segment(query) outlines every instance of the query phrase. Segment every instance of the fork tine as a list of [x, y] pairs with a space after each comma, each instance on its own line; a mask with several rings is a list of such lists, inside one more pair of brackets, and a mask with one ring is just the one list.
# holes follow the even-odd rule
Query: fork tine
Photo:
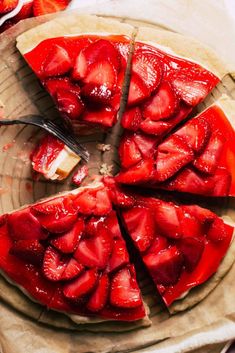
[[62, 140], [70, 149], [81, 157], [87, 162], [88, 162], [89, 158], [89, 154], [85, 147], [81, 145], [76, 141], [75, 136], [74, 138], [69, 134], [65, 134], [66, 130], [62, 130], [62, 128], [56, 124], [49, 120], [43, 122], [43, 124], [44, 128], [55, 136]]

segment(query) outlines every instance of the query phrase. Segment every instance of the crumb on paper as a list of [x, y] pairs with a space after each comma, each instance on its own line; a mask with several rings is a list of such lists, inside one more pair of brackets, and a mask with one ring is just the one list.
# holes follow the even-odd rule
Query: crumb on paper
[[17, 153], [17, 159], [20, 159], [24, 164], [28, 164], [31, 163], [30, 157], [28, 152], [24, 151], [21, 151]]
[[0, 100], [0, 119], [4, 118], [4, 105]]
[[101, 175], [110, 176], [112, 176], [113, 166], [114, 165], [107, 165], [106, 163], [102, 163], [104, 164], [101, 164], [99, 172]]
[[96, 145], [97, 150], [101, 151], [102, 152], [110, 151], [111, 149], [111, 145], [109, 144], [100, 143]]
[[25, 185], [26, 190], [30, 193], [32, 193], [33, 189], [32, 183], [30, 182], [26, 182]]
[[2, 147], [2, 151], [5, 152], [11, 148], [12, 148], [16, 141], [14, 140], [11, 142], [6, 144]]
[[8, 192], [9, 192], [8, 188], [4, 188], [0, 187], [0, 195], [4, 194]]

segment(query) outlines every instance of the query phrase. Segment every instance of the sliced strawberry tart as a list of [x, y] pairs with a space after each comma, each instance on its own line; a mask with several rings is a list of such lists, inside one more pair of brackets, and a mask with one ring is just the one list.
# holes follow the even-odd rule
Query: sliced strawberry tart
[[91, 133], [87, 126], [97, 126], [105, 128], [111, 127], [117, 122], [117, 115], [120, 108], [123, 87], [130, 50], [132, 31], [133, 27], [117, 22], [103, 19], [93, 16], [72, 16], [69, 21], [68, 29], [66, 31], [64, 23], [52, 21], [49, 32], [47, 23], [29, 31], [18, 37], [17, 46], [28, 63], [52, 97], [62, 117], [76, 129], [77, 125], [86, 126], [86, 133]]
[[210, 278], [218, 269], [232, 242], [234, 229], [229, 220], [225, 222], [214, 213], [204, 208], [194, 205], [178, 205], [121, 188], [115, 184], [114, 179], [106, 178], [106, 183], [110, 189], [113, 201], [118, 208], [125, 228], [139, 252], [141, 257], [166, 305], [170, 306], [174, 301], [186, 296], [192, 288], [199, 286]]
[[235, 191], [235, 178], [234, 171], [235, 151], [234, 146], [235, 140], [234, 121], [235, 103], [224, 96], [217, 102], [197, 116], [188, 121], [160, 143], [154, 143], [154, 137], [148, 136], [145, 137], [149, 143], [143, 143], [143, 136], [138, 134], [125, 134], [121, 142], [119, 149], [120, 158], [122, 166], [122, 170], [116, 178], [118, 182], [126, 184], [147, 184], [150, 186], [191, 193], [212, 196], [221, 196], [234, 195]]
[[40, 140], [34, 150], [33, 150], [31, 155], [32, 167], [35, 172], [42, 175], [47, 179], [54, 180], [61, 180], [65, 179], [76, 166], [80, 162], [81, 158], [67, 147], [65, 144], [53, 136], [51, 135], [46, 135]]
[[29, 295], [33, 299], [50, 309], [64, 312], [71, 315], [95, 317], [106, 320], [133, 321], [144, 318], [146, 313], [136, 279], [134, 266], [130, 262], [125, 242], [120, 231], [116, 215], [112, 208], [108, 192], [101, 182], [88, 187], [75, 190], [23, 208], [12, 213], [1, 216], [0, 239], [1, 246], [0, 253], [0, 271]]

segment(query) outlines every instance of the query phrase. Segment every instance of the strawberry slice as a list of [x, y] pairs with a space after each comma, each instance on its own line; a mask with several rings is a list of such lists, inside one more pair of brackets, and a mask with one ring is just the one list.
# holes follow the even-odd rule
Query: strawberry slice
[[87, 73], [88, 68], [91, 64], [105, 60], [107, 60], [115, 69], [117, 71], [119, 70], [120, 62], [120, 57], [119, 53], [115, 47], [114, 47], [110, 41], [102, 39], [100, 39], [91, 44], [86, 48], [79, 53], [76, 59], [73, 71], [72, 76], [75, 80], [79, 80], [84, 79]]
[[129, 169], [125, 171], [121, 171], [116, 177], [116, 181], [120, 183], [127, 184], [135, 184], [148, 182], [152, 178], [154, 171], [154, 162], [152, 158], [148, 158], [150, 159], [145, 159], [141, 161], [137, 164], [129, 168]]
[[52, 245], [59, 250], [64, 253], [72, 253], [74, 252], [83, 233], [85, 227], [84, 222], [82, 218], [79, 218], [74, 225], [71, 230], [50, 240], [50, 244]]
[[81, 167], [73, 174], [72, 181], [75, 185], [80, 186], [84, 179], [87, 177], [88, 173], [88, 167], [85, 165], [84, 165]]
[[154, 240], [150, 246], [147, 251], [148, 254], [153, 253], [151, 254], [156, 254], [163, 250], [167, 248], [169, 244], [168, 245], [168, 240], [166, 238], [159, 235], [157, 235], [157, 236]]
[[74, 201], [74, 205], [77, 209], [79, 213], [90, 215], [92, 214], [98, 216], [104, 216], [108, 214], [109, 214], [112, 209], [112, 207], [108, 192], [108, 191], [103, 188], [96, 190], [89, 191], [91, 190], [87, 190], [78, 195], [76, 199]]
[[72, 73], [72, 79], [78, 81], [84, 79], [86, 75], [87, 71], [88, 63], [85, 56], [84, 51], [85, 50], [81, 50], [75, 60], [75, 61]]
[[101, 269], [105, 268], [108, 262], [108, 260], [112, 250], [113, 242], [112, 236], [107, 228], [102, 225], [103, 224], [98, 224], [96, 236], [91, 238], [86, 238], [80, 241], [74, 256], [82, 265], [89, 267], [95, 267]]
[[184, 170], [177, 175], [175, 179], [167, 184], [167, 189], [196, 194], [209, 195], [210, 195], [213, 190], [215, 184], [210, 182], [198, 173], [192, 169], [190, 168], [185, 168]]
[[156, 284], [160, 285], [167, 286], [173, 285], [178, 282], [179, 277], [182, 269], [183, 263], [183, 257], [179, 250], [178, 250], [176, 246], [172, 246], [159, 252], [158, 254], [152, 254], [152, 253], [145, 255], [143, 259], [146, 265], [153, 277]]
[[227, 232], [223, 220], [218, 217], [216, 217], [211, 225], [207, 234], [207, 238], [214, 242], [218, 242], [222, 241], [226, 238], [227, 234]]
[[30, 1], [29, 1], [24, 4], [23, 5], [21, 9], [15, 17], [14, 15], [14, 21], [15, 23], [19, 22], [19, 21], [27, 18], [32, 17], [33, 13], [33, 0], [32, 0]]
[[119, 271], [113, 276], [111, 284], [110, 297], [110, 301], [111, 305], [118, 307], [125, 308], [136, 308], [142, 304], [140, 291], [136, 282], [134, 269], [131, 265]]
[[89, 83], [84, 85], [81, 91], [81, 93], [83, 97], [91, 102], [99, 104], [108, 104], [111, 98], [112, 94], [112, 92], [108, 86], [104, 84], [100, 85], [98, 85], [91, 83]]
[[218, 132], [214, 132], [211, 136], [209, 141], [203, 153], [195, 160], [194, 165], [196, 168], [205, 173], [212, 174], [214, 173], [216, 169], [219, 162], [219, 160], [222, 154], [225, 141], [225, 139], [222, 134]]
[[159, 87], [157, 91], [145, 104], [143, 108], [143, 114], [144, 118], [148, 118], [154, 121], [157, 121], [163, 119], [167, 119], [169, 118], [176, 112], [179, 107], [179, 101], [175, 92], [170, 83], [168, 82], [163, 81]]
[[132, 72], [134, 73], [139, 77], [140, 77], [145, 84], [149, 90], [151, 92], [152, 92], [157, 89], [161, 81], [162, 75], [162, 65], [158, 58], [154, 55], [150, 53], [143, 51], [141, 51], [134, 54], [132, 62]]
[[132, 107], [134, 108], [130, 108], [125, 111], [122, 117], [121, 124], [123, 128], [129, 130], [133, 131], [137, 131], [139, 127], [142, 120], [142, 113], [139, 107]]
[[24, 210], [20, 210], [8, 215], [8, 221], [9, 233], [11, 237], [15, 240], [29, 240], [44, 239], [48, 236], [47, 232], [43, 230], [39, 221], [30, 211], [29, 209], [22, 209]]
[[201, 221], [190, 212], [189, 213], [186, 205], [186, 207], [182, 206], [182, 207], [178, 209], [178, 216], [180, 224], [180, 231], [183, 237], [190, 237], [194, 236], [198, 238], [199, 240], [204, 234], [205, 230]]
[[192, 237], [187, 237], [180, 239], [178, 244], [177, 245], [178, 248], [183, 255], [185, 267], [187, 271], [192, 272], [196, 267], [202, 255], [204, 248], [204, 242], [201, 237], [201, 239], [196, 238], [191, 236]]
[[44, 15], [51, 13], [53, 13], [65, 10], [69, 3], [69, 0], [34, 0], [33, 9], [34, 17]]
[[147, 134], [161, 136], [164, 134], [166, 134], [171, 127], [171, 125], [169, 122], [163, 121], [155, 121], [148, 119], [146, 119], [142, 121], [140, 125], [140, 129]]
[[126, 136], [123, 137], [119, 146], [119, 152], [121, 164], [124, 168], [128, 168], [136, 164], [142, 160], [142, 156], [139, 149], [131, 136], [126, 135]]
[[34, 150], [31, 155], [32, 165], [33, 163], [33, 169], [38, 172], [43, 174], [48, 172], [54, 160], [58, 157], [59, 153], [63, 150], [64, 146], [64, 143], [60, 141], [60, 140], [49, 134], [48, 134], [41, 139], [39, 144], [38, 144]]
[[149, 157], [154, 153], [154, 149], [157, 144], [159, 141], [159, 139], [155, 137], [149, 136], [142, 133], [137, 133], [133, 135], [133, 138], [136, 144], [144, 157]]
[[[106, 226], [106, 227], [111, 233], [114, 240], [118, 240], [122, 239], [122, 235], [120, 229], [117, 216], [115, 211], [112, 211], [105, 219], [104, 225]], [[101, 217], [100, 219], [102, 219]]]
[[86, 190], [83, 192], [78, 194], [78, 195], [74, 201], [74, 207], [77, 209], [79, 213], [83, 214], [88, 215], [92, 214], [94, 209], [96, 205], [96, 198], [95, 193], [94, 191], [90, 191]]
[[132, 74], [130, 83], [128, 96], [128, 100], [127, 104], [130, 106], [131, 105], [137, 104], [144, 100], [150, 96], [150, 92], [147, 86], [143, 80], [137, 75], [136, 74]]
[[109, 279], [107, 275], [105, 274], [100, 277], [100, 278], [97, 286], [94, 292], [89, 299], [87, 306], [88, 310], [92, 311], [93, 312], [97, 312], [103, 309], [105, 306], [107, 302], [109, 290]]
[[43, 82], [46, 88], [53, 98], [56, 98], [57, 94], [57, 91], [62, 89], [64, 91], [69, 91], [73, 93], [78, 97], [80, 96], [81, 90], [79, 86], [75, 84], [74, 84], [66, 77], [61, 77], [57, 78], [50, 78]]
[[108, 263], [107, 270], [109, 272], [113, 272], [118, 270], [122, 267], [126, 266], [129, 262], [129, 257], [128, 253], [126, 249], [126, 245], [122, 239], [115, 239], [113, 245], [113, 249], [112, 254], [110, 258]]
[[16, 9], [17, 3], [18, 5], [18, 0], [2, 0], [0, 4], [0, 15], [2, 15], [13, 10], [15, 7]]
[[102, 127], [111, 127], [115, 124], [117, 117], [116, 118], [116, 113], [113, 108], [107, 106], [103, 108], [91, 110], [86, 110], [84, 114], [82, 115], [82, 119], [83, 121], [88, 123], [102, 125]]
[[156, 212], [155, 213], [155, 219], [157, 226], [157, 231], [163, 235], [169, 238], [177, 238], [181, 237], [181, 231], [180, 224], [178, 216], [177, 208], [171, 203], [162, 201], [159, 201], [157, 205], [155, 207]]
[[91, 84], [95, 86], [101, 86], [101, 90], [103, 85], [104, 86], [111, 91], [113, 90], [117, 82], [117, 73], [112, 64], [107, 60], [101, 60], [103, 61], [99, 61], [95, 62], [88, 67], [87, 74], [84, 80], [85, 84]]
[[62, 115], [66, 118], [73, 120], [77, 120], [83, 112], [85, 107], [83, 102], [81, 98], [77, 95], [71, 91], [70, 91], [63, 89], [58, 89], [56, 95], [56, 99], [58, 108]]
[[149, 247], [153, 240], [155, 236], [155, 224], [154, 217], [152, 213], [148, 208], [140, 207], [134, 207], [131, 209], [123, 212], [123, 216], [125, 223], [127, 229], [139, 250], [143, 253]]
[[213, 196], [228, 196], [232, 181], [232, 177], [230, 173], [227, 169], [223, 168], [217, 168], [217, 169], [213, 176], [214, 185], [213, 192]]
[[48, 54], [45, 60], [42, 64], [41, 70], [42, 74], [46, 77], [63, 75], [67, 73], [71, 68], [72, 67], [72, 63], [68, 53], [64, 48], [56, 44], [51, 49]]
[[90, 293], [94, 288], [97, 282], [98, 276], [96, 269], [89, 269], [84, 272], [77, 278], [73, 280], [69, 283], [64, 286], [63, 293], [65, 297], [71, 300], [76, 300]]
[[205, 86], [205, 82], [196, 80], [195, 78], [190, 79], [189, 77], [183, 74], [179, 76], [176, 76], [178, 77], [172, 79], [172, 83], [180, 98], [187, 104], [191, 106], [195, 106], [201, 102], [207, 95], [210, 92], [206, 84]]
[[80, 264], [73, 258], [71, 258], [66, 264], [66, 266], [62, 274], [61, 275], [60, 280], [68, 280], [73, 279], [73, 278], [78, 276], [84, 269], [84, 267]]
[[26, 262], [34, 264], [39, 265], [42, 263], [44, 254], [44, 248], [38, 240], [38, 239], [33, 240], [27, 239], [28, 240], [23, 239], [25, 240], [18, 240], [14, 242], [10, 250], [10, 254], [14, 255]]
[[69, 231], [77, 220], [77, 211], [73, 208], [73, 204], [71, 200], [67, 198], [59, 197], [52, 200], [43, 202], [33, 206], [31, 208], [43, 227], [47, 230], [52, 233], [63, 233]]
[[158, 181], [164, 181], [172, 176], [187, 164], [193, 160], [194, 154], [191, 148], [179, 137], [175, 135], [173, 135], [164, 142], [158, 146], [158, 152], [156, 162], [156, 168], [155, 179]]
[[113, 204], [121, 208], [126, 208], [134, 206], [135, 202], [134, 198], [117, 185], [112, 177], [104, 177], [105, 186], [106, 185], [107, 185], [110, 191], [110, 197]]
[[96, 217], [91, 217], [86, 221], [85, 230], [85, 237], [87, 237], [89, 238], [97, 236], [97, 228], [99, 223], [103, 221], [101, 220], [104, 218]]
[[207, 209], [200, 207], [196, 205], [186, 205], [188, 206], [183, 206], [183, 209], [187, 212], [195, 217], [195, 218], [199, 220], [199, 222], [203, 224], [203, 225], [207, 224], [211, 225], [210, 224], [215, 220], [216, 216], [213, 212]]
[[104, 188], [102, 189], [97, 191], [96, 196], [96, 204], [94, 209], [93, 214], [97, 216], [102, 216], [106, 215], [110, 213], [112, 209], [112, 205], [110, 199], [108, 191]]
[[211, 132], [210, 127], [207, 121], [206, 120], [199, 117], [197, 117], [192, 119], [176, 132], [175, 135], [179, 136], [184, 139], [187, 143], [195, 152], [199, 153], [204, 150], [205, 147], [209, 140]]
[[43, 264], [42, 270], [47, 279], [51, 281], [57, 281], [61, 280], [62, 275], [65, 270], [67, 265], [66, 261], [63, 261], [59, 252], [52, 247], [50, 245], [46, 250], [44, 255]]

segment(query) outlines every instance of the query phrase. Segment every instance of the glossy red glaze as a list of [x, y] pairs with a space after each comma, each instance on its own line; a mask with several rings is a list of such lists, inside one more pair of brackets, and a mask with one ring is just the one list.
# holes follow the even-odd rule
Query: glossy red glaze
[[62, 151], [64, 147], [64, 143], [59, 140], [53, 136], [51, 135], [47, 135], [41, 140], [34, 150], [31, 155], [31, 159], [33, 164], [33, 169], [38, 172], [43, 174], [48, 173], [52, 164], [58, 156], [61, 151]]
[[[219, 156], [216, 160], [216, 169], [212, 174], [208, 175], [201, 173], [195, 169], [193, 170], [200, 178], [205, 186], [204, 192], [198, 191], [199, 195], [201, 192], [203, 195], [214, 196], [235, 196], [235, 172], [234, 168], [235, 158], [235, 132], [228, 118], [220, 107], [215, 105], [215, 106], [210, 107], [200, 114], [199, 117], [206, 120], [209, 125], [211, 133], [215, 134], [219, 133], [223, 140], [223, 149]], [[183, 186], [183, 189], [181, 190], [181, 185], [178, 184], [179, 175], [169, 181], [162, 187], [172, 190], [176, 190], [193, 193], [197, 193], [196, 188], [194, 192], [191, 190], [190, 185]], [[217, 191], [218, 182], [222, 180], [220, 174], [224, 171], [227, 176], [226, 180], [226, 184], [221, 190]], [[191, 167], [192, 163], [190, 163], [187, 167]], [[194, 117], [191, 121], [193, 122]], [[192, 181], [194, 180], [192, 177]], [[210, 187], [208, 186], [213, 185]]]
[[[61, 266], [65, 267], [69, 258], [73, 258], [73, 254], [64, 254], [55, 249], [50, 259], [50, 242], [55, 236], [49, 232], [48, 238], [41, 241], [47, 252], [47, 263], [44, 257], [43, 264], [43, 269], [41, 264], [36, 264], [29, 263], [16, 255], [11, 255], [11, 249], [13, 241], [9, 232], [7, 217], [4, 218], [0, 227], [0, 267], [4, 274], [24, 290], [35, 300], [51, 309], [57, 310], [71, 314], [77, 314], [85, 316], [97, 316], [101, 318], [126, 321], [132, 321], [140, 319], [145, 316], [145, 310], [142, 302], [137, 308], [121, 308], [112, 306], [108, 300], [106, 304], [101, 310], [95, 313], [87, 309], [86, 304], [96, 287], [93, 288], [91, 292], [80, 300], [68, 300], [63, 293], [65, 286], [71, 282], [65, 279], [62, 274], [62, 280], [56, 277], [52, 280], [48, 279], [46, 275], [48, 273], [47, 266], [53, 266], [51, 271], [56, 271], [56, 265], [61, 273]], [[122, 247], [125, 251], [125, 262], [120, 266], [124, 269], [130, 265], [125, 243], [120, 232], [115, 212], [109, 211], [101, 217], [96, 217], [98, 227], [104, 227], [106, 230], [106, 238], [110, 237], [109, 244], [112, 244], [114, 240], [118, 238], [122, 243]], [[58, 203], [55, 199], [52, 204], [48, 203], [47, 207], [44, 201], [42, 208], [39, 204], [33, 208], [35, 215], [40, 215], [39, 222], [43, 214], [44, 222], [46, 217], [51, 217], [56, 211], [56, 218], [60, 217], [61, 210], [58, 211]], [[111, 282], [115, 272], [110, 272], [108, 258], [103, 262], [102, 269], [97, 269], [99, 275], [106, 272]], [[73, 203], [77, 196], [69, 193], [63, 197], [63, 205]], [[84, 241], [88, 235], [85, 228], [79, 240]], [[82, 267], [80, 273], [78, 270], [78, 279], [85, 271], [89, 270], [89, 267], [84, 268]], [[80, 214], [77, 216], [85, 221], [89, 215]], [[90, 189], [90, 193], [93, 192], [95, 198], [96, 191], [101, 192], [100, 186], [98, 189]], [[132, 277], [137, 286], [134, 269], [132, 269]], [[109, 255], [113, 257], [113, 248], [109, 246]], [[102, 243], [98, 242], [99, 250], [102, 251]], [[100, 236], [95, 233], [93, 237]], [[108, 288], [107, 296], [111, 290]], [[53, 260], [56, 253], [57, 258]]]
[[[214, 219], [219, 219], [216, 215], [202, 208], [198, 207], [196, 212], [188, 211], [187, 207], [174, 205], [173, 203], [167, 203], [157, 199], [135, 195], [131, 194], [135, 200], [135, 208], [138, 209], [139, 220], [142, 209], [144, 214], [147, 208], [152, 214], [152, 222], [156, 223], [151, 226], [150, 246], [142, 252], [139, 243], [146, 238], [146, 231], [140, 229], [138, 223], [133, 228], [133, 212], [134, 208], [126, 208], [121, 211], [122, 218], [126, 229], [139, 251], [166, 305], [168, 306], [174, 301], [179, 298], [192, 288], [197, 286], [203, 283], [211, 277], [217, 270], [230, 245], [232, 239], [234, 228], [222, 222], [223, 229], [218, 229], [218, 238], [213, 241], [207, 237], [209, 230]], [[203, 251], [196, 255], [194, 264], [187, 268], [187, 262], [184, 258], [183, 248], [179, 245], [184, 241], [184, 237], [195, 238], [203, 245]], [[170, 257], [164, 258], [168, 263], [159, 263], [160, 257], [166, 251], [164, 250], [176, 248], [180, 257], [178, 261]], [[166, 278], [163, 286], [161, 279], [169, 275], [177, 277], [171, 277], [167, 280], [173, 282], [167, 285]], [[194, 249], [194, 242], [192, 242], [191, 249], [187, 248], [189, 256], [193, 256]], [[173, 236], [174, 226], [178, 231], [177, 236]], [[139, 229], [138, 238], [136, 240], [136, 230]], [[175, 274], [175, 266], [180, 266]], [[173, 208], [175, 211], [175, 219], [172, 214]], [[165, 227], [163, 228], [164, 216], [165, 218]], [[184, 233], [186, 228], [190, 234]], [[222, 238], [219, 234], [222, 230]], [[154, 229], [154, 236], [151, 235]], [[164, 209], [164, 213], [159, 211]], [[163, 271], [168, 271], [166, 275]], [[161, 276], [158, 275], [160, 270]], [[162, 241], [165, 237], [166, 241]], [[156, 244], [155, 239], [158, 240]]]
[[[52, 96], [62, 116], [67, 120], [77, 120], [85, 124], [99, 125], [103, 127], [112, 127], [117, 121], [116, 115], [120, 107], [121, 93], [129, 52], [130, 40], [123, 35], [80, 35], [45, 39], [29, 52], [24, 55], [26, 60]], [[64, 89], [70, 90], [70, 96], [63, 99], [63, 92], [59, 91], [61, 84], [58, 84], [58, 93], [55, 84], [51, 92], [49, 83], [51, 79], [59, 77], [66, 79], [67, 89], [64, 84]], [[113, 72], [111, 91], [106, 88], [110, 86], [106, 71], [102, 73], [102, 67], [107, 67], [107, 65], [111, 65], [110, 71]], [[101, 118], [94, 119], [91, 115], [91, 112], [97, 112], [111, 111], [104, 122]], [[90, 82], [91, 78], [96, 80], [99, 76], [99, 81], [106, 80], [103, 86], [95, 86]], [[106, 46], [101, 43], [99, 50], [101, 54], [97, 54], [97, 47], [91, 46], [100, 40], [108, 42]], [[81, 93], [75, 92], [68, 87], [74, 84], [82, 88]], [[88, 58], [86, 62], [86, 55], [90, 57], [94, 56], [95, 62], [90, 64]], [[49, 72], [55, 73], [58, 66], [58, 75], [54, 74], [50, 75]], [[56, 54], [53, 52], [52, 48], [56, 48]], [[53, 54], [58, 56], [53, 60]], [[99, 62], [104, 64], [99, 66]], [[90, 70], [95, 70], [91, 74]], [[89, 109], [86, 108], [88, 102]], [[92, 67], [97, 64], [96, 68]], [[110, 49], [110, 57], [108, 56]], [[87, 82], [89, 77], [89, 84]], [[78, 66], [78, 72], [76, 71]]]

